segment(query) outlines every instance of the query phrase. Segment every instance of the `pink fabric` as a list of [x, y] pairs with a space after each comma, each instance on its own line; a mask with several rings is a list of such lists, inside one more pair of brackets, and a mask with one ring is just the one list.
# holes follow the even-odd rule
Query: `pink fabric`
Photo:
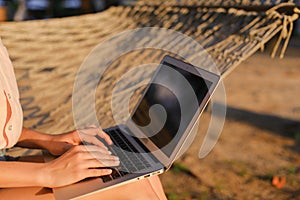
[[21, 105], [19, 101], [19, 94], [16, 80], [14, 70], [7, 51], [3, 44], [0, 38], [0, 149], [9, 148], [16, 144], [21, 134], [23, 122], [23, 115]]

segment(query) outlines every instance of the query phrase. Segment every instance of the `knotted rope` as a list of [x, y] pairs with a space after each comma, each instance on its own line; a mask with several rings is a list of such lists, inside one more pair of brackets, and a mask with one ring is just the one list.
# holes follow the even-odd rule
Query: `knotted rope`
[[[269, 19], [280, 19], [282, 24], [281, 26], [281, 30], [280, 35], [275, 45], [271, 54], [271, 57], [274, 58], [279, 48], [280, 44], [283, 40], [285, 40], [280, 53], [278, 57], [283, 58], [287, 48], [287, 46], [290, 40], [293, 29], [293, 24], [299, 17], [300, 11], [299, 7], [298, 9], [295, 4], [290, 2], [286, 2], [288, 3], [283, 3], [273, 7], [266, 12], [266, 16], [267, 15]], [[271, 24], [267, 26], [259, 29], [253, 30], [249, 33], [252, 37], [258, 34], [262, 31], [267, 30], [275, 26], [275, 24]], [[291, 15], [283, 14], [278, 11], [281, 8], [287, 8], [290, 7], [294, 7], [293, 10], [293, 14]], [[261, 43], [261, 51], [262, 49], [263, 51], [265, 42], [263, 40]]]
[[299, 18], [300, 10], [296, 7], [293, 9], [294, 13], [293, 15], [280, 15], [277, 10], [279, 8], [283, 7], [287, 5], [289, 6], [295, 4], [290, 3], [286, 3], [286, 4], [279, 5], [274, 7], [268, 11], [267, 12], [271, 17], [276, 16], [274, 17], [279, 17], [283, 22], [282, 26], [282, 30], [278, 39], [276, 43], [272, 52], [271, 57], [274, 58], [281, 42], [283, 40], [285, 40], [279, 56], [281, 58], [283, 58], [287, 48], [287, 46], [291, 37], [291, 36], [293, 29], [293, 22], [297, 20]]

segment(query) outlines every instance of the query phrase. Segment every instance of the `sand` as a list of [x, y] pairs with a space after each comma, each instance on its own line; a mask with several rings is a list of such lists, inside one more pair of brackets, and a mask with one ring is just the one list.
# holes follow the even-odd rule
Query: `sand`
[[[300, 49], [295, 40], [288, 50], [285, 59], [271, 59], [268, 53], [259, 52], [244, 62], [225, 79], [225, 85], [228, 104], [226, 121], [220, 139], [211, 153], [202, 160], [197, 157], [201, 143], [197, 138], [189, 150], [179, 159], [171, 170], [161, 177], [169, 199], [300, 199], [300, 193], [300, 125], [299, 121], [300, 117], [299, 87], [300, 83]], [[280, 190], [271, 185], [271, 181], [274, 176], [286, 177], [286, 184]], [[199, 139], [206, 130], [206, 125], [209, 121], [209, 113], [205, 112], [202, 117], [202, 126], [199, 131]]]

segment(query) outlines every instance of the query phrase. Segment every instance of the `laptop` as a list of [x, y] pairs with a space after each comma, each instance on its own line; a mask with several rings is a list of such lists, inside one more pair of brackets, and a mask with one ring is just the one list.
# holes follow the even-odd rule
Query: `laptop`
[[155, 71], [151, 81], [147, 85], [142, 96], [135, 106], [131, 115], [125, 123], [117, 126], [104, 129], [105, 132], [109, 134], [115, 144], [108, 149], [120, 158], [120, 165], [114, 168], [111, 175], [87, 179], [71, 185], [53, 189], [54, 193], [56, 199], [74, 199], [85, 196], [114, 187], [142, 179], [165, 172], [172, 165], [179, 153], [205, 107], [209, 101], [220, 80], [220, 76], [170, 56], [165, 56]]

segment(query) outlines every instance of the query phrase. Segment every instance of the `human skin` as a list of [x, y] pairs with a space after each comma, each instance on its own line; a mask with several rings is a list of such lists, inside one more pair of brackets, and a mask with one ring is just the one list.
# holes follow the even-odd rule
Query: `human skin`
[[[16, 146], [30, 148], [46, 149], [52, 154], [60, 157], [48, 163], [14, 162], [0, 162], [0, 188], [39, 186], [53, 188], [68, 185], [79, 181], [89, 177], [97, 177], [110, 174], [111, 170], [106, 168], [119, 165], [119, 161], [118, 157], [111, 155], [106, 146], [95, 137], [98, 136], [104, 139], [105, 143], [111, 146], [112, 142], [109, 136], [99, 128], [93, 126], [86, 129], [69, 132], [57, 135], [44, 134], [39, 132], [24, 128]], [[89, 143], [91, 145], [81, 145], [82, 141]]]

